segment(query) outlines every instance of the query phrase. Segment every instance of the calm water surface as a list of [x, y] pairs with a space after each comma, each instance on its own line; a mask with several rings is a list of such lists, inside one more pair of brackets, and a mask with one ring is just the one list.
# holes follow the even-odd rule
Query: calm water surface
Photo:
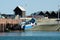
[[60, 36], [60, 32], [54, 31], [56, 32], [51, 31], [53, 32], [49, 31], [23, 31], [21, 32], [8, 32], [0, 33], [0, 36]]
[[8, 32], [2, 33], [0, 33], [0, 40], [60, 40], [60, 32], [55, 32], [57, 31], [53, 32], [43, 31], [25, 31], [23, 32], [10, 32], [6, 33]]

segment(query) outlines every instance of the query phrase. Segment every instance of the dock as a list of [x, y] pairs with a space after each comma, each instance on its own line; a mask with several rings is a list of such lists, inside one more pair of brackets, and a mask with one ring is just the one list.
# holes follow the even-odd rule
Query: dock
[[[21, 30], [21, 28], [22, 27], [17, 24], [23, 20], [13, 19], [8, 19], [0, 18], [0, 32], [5, 32], [7, 30], [14, 30], [14, 27], [16, 30], [16, 27], [18, 31], [19, 30]], [[18, 29], [19, 26], [20, 28], [20, 29]]]

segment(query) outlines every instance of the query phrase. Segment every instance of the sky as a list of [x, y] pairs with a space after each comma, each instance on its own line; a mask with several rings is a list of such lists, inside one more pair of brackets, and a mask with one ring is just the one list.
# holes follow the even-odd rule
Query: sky
[[57, 6], [60, 6], [60, 0], [0, 0], [0, 12], [2, 13], [9, 14], [7, 13], [12, 14], [15, 12], [13, 10], [17, 7], [15, 6], [19, 6], [18, 5], [23, 7], [23, 9], [24, 7], [26, 11], [26, 15], [30, 15], [32, 13], [39, 11], [57, 11], [60, 7]]

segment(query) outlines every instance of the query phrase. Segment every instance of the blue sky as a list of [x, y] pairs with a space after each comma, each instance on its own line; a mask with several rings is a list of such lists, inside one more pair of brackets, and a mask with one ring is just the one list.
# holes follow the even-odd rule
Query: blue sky
[[13, 9], [17, 6], [19, 5], [25, 8], [26, 10], [26, 14], [29, 15], [32, 13], [39, 11], [57, 11], [58, 9], [58, 5], [60, 5], [60, 0], [0, 0], [0, 12], [3, 13], [13, 13]]

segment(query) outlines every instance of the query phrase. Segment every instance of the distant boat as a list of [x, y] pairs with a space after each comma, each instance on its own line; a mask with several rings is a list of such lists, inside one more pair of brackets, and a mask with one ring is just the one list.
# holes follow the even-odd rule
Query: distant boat
[[21, 27], [23, 28], [25, 25], [25, 30], [30, 29], [36, 24], [36, 22], [34, 18], [31, 18], [30, 20], [20, 23], [23, 25]]
[[39, 30], [50, 31], [55, 31], [60, 29], [60, 21], [58, 26], [58, 22], [56, 22], [60, 20], [54, 19], [42, 19], [42, 21], [36, 23], [38, 24], [31, 29], [28, 30]]

